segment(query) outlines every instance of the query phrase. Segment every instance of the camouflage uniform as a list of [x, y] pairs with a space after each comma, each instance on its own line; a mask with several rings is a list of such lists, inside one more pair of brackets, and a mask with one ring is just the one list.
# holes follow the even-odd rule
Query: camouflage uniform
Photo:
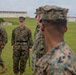
[[7, 33], [5, 29], [0, 26], [0, 66], [3, 62], [4, 63], [1, 57], [3, 47], [2, 49], [1, 46], [1, 45], [5, 46], [5, 44], [6, 44], [8, 40], [7, 37]]
[[[32, 61], [32, 69], [35, 70], [35, 65], [38, 60], [46, 53], [45, 50], [45, 44], [44, 39], [40, 30], [40, 26], [38, 25], [37, 25], [36, 30], [34, 36], [34, 42], [32, 50], [33, 50]], [[43, 7], [39, 8], [40, 9], [35, 11], [38, 12], [35, 14], [41, 14], [42, 13], [42, 9], [41, 8]]]
[[51, 50], [45, 55], [37, 62], [36, 67], [37, 67], [35, 72], [34, 75], [76, 75], [76, 57], [74, 53], [73, 52], [65, 42], [62, 42], [59, 44]]
[[[12, 45], [14, 45], [13, 54], [13, 67], [14, 73], [18, 73], [19, 71], [23, 73], [26, 67], [26, 63], [29, 55], [28, 56], [29, 52], [29, 49], [32, 48], [33, 43], [30, 29], [28, 29], [28, 28], [24, 26], [23, 28], [18, 27], [13, 30], [12, 33]], [[20, 69], [19, 66], [19, 64], [20, 65]], [[19, 63], [20, 61], [20, 64]]]
[[[34, 72], [34, 75], [76, 75], [76, 55], [74, 53], [67, 44], [63, 41], [64, 42], [61, 42], [53, 47], [52, 49], [46, 51], [49, 51], [41, 58], [40, 58], [36, 64], [36, 68]], [[44, 13], [41, 21], [44, 22], [45, 20], [49, 21], [53, 20], [64, 19], [62, 20], [66, 19], [65, 20], [67, 19], [67, 15], [68, 9], [63, 8], [55, 6], [51, 6], [49, 10], [46, 8], [47, 9]], [[49, 34], [49, 35], [53, 36], [50, 34]], [[49, 25], [48, 27], [50, 27]], [[51, 45], [50, 46], [51, 48]]]

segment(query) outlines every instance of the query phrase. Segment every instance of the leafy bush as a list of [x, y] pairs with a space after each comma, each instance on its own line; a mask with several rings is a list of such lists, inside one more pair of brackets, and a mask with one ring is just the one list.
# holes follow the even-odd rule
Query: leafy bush
[[5, 21], [4, 20], [4, 19], [0, 18], [0, 23]]

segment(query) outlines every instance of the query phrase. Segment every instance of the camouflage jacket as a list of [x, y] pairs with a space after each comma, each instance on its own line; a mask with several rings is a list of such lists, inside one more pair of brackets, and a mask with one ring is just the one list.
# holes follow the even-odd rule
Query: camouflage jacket
[[36, 65], [36, 69], [34, 73], [34, 75], [76, 75], [76, 57], [74, 53], [73, 52], [65, 42], [62, 42], [56, 46], [48, 52], [45, 54], [47, 55], [45, 55], [40, 59], [39, 60]]
[[34, 35], [34, 39], [36, 39], [36, 35], [40, 30], [40, 26], [38, 25], [37, 24], [36, 29]]
[[4, 45], [8, 42], [8, 38], [6, 30], [2, 27], [0, 25], [0, 45]]
[[31, 34], [31, 30], [24, 26], [23, 28], [17, 27], [12, 31], [12, 40], [11, 38], [12, 42], [11, 40], [11, 45], [15, 45], [17, 42], [22, 42], [20, 41], [25, 42], [27, 42], [30, 49], [32, 47], [33, 43]]
[[32, 67], [35, 68], [35, 65], [38, 60], [46, 53], [45, 50], [45, 42], [40, 29], [39, 24], [36, 29], [34, 42], [33, 46], [32, 50], [33, 49], [32, 64]]

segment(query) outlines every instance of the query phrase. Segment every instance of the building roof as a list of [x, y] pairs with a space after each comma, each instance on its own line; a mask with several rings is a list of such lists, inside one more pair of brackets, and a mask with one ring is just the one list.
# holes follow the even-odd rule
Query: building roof
[[0, 11], [1, 14], [2, 12], [5, 13], [28, 13], [24, 11]]
[[75, 16], [69, 16], [66, 18], [76, 18]]

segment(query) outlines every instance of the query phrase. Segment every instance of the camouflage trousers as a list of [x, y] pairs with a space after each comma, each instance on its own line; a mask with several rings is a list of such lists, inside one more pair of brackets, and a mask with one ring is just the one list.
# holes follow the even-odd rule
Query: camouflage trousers
[[13, 69], [14, 73], [18, 73], [19, 72], [23, 73], [25, 71], [26, 65], [28, 58], [28, 48], [27, 44], [18, 44], [14, 46], [13, 53]]
[[0, 63], [3, 63], [3, 61], [1, 57], [2, 51], [2, 49], [0, 49]]

